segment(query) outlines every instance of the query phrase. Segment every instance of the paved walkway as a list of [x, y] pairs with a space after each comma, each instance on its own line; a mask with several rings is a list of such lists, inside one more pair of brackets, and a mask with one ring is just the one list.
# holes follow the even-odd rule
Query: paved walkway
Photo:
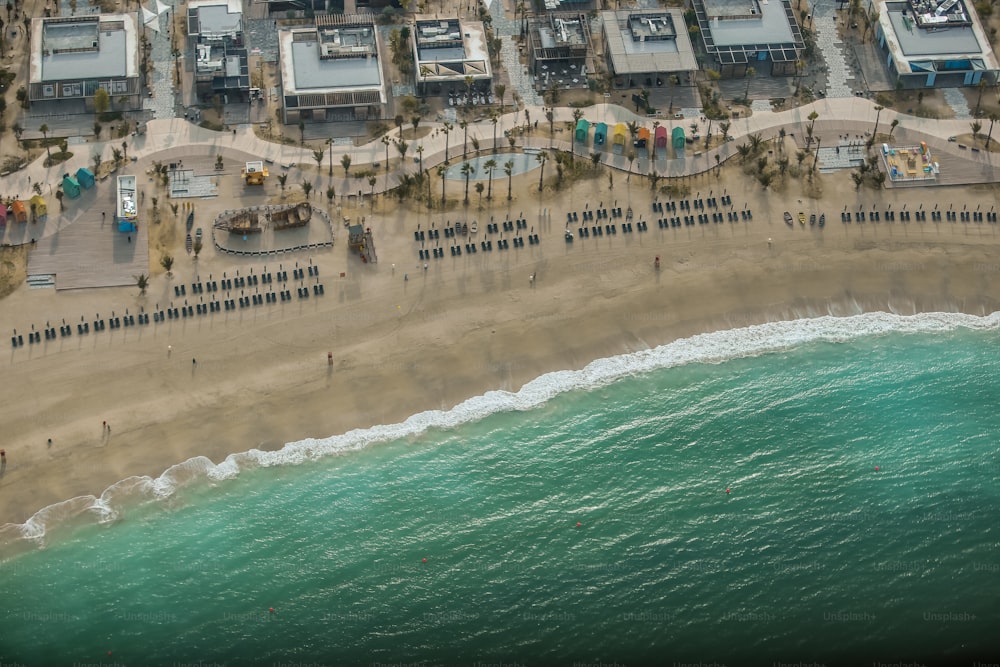
[[815, 2], [813, 6], [813, 23], [816, 35], [816, 46], [822, 54], [826, 67], [825, 96], [832, 98], [851, 97], [853, 89], [859, 88], [859, 82], [848, 77], [850, 71], [847, 59], [847, 49], [837, 31], [838, 16], [847, 12], [838, 12], [835, 3]]
[[542, 105], [542, 98], [534, 91], [532, 79], [526, 66], [520, 63], [518, 50], [514, 37], [519, 34], [519, 28], [518, 21], [510, 19], [506, 16], [502, 0], [492, 0], [489, 6], [490, 13], [496, 35], [501, 38], [501, 49], [500, 58], [504, 69], [508, 74], [510, 81], [509, 93], [517, 92], [526, 106], [538, 106]]
[[[631, 166], [632, 173], [647, 174], [653, 167], [662, 176], [678, 177], [701, 173], [714, 167], [716, 154], [721, 162], [736, 154], [736, 147], [749, 134], [759, 133], [766, 139], [774, 138], [783, 127], [790, 136], [803, 137], [810, 113], [814, 110], [819, 114], [814, 134], [829, 145], [842, 137], [855, 137], [871, 130], [875, 120], [874, 102], [861, 98], [822, 99], [808, 106], [780, 112], [757, 112], [753, 116], [730, 121], [733, 141], [705, 152], [694, 151], [682, 159], [637, 159]], [[241, 128], [236, 134], [212, 132], [182, 119], [151, 120], [145, 135], [130, 139], [129, 156], [169, 161], [196, 155], [212, 156], [221, 153], [226, 160], [245, 161], [250, 156], [268, 161], [275, 177], [281, 170], [294, 171], [297, 164], [314, 165], [311, 149], [267, 142], [255, 136], [249, 128]], [[968, 120], [917, 118], [886, 109], [881, 112], [880, 125], [886, 129], [894, 118], [901, 121], [894, 134], [899, 142], [927, 141], [935, 153], [945, 159], [943, 176], [949, 180], [958, 174], [968, 182], [992, 182], [1000, 179], [990, 153], [967, 150], [947, 141], [948, 136], [969, 133]], [[330, 182], [339, 195], [381, 193], [396, 187], [403, 173], [413, 174], [418, 166], [409, 158], [401, 167], [393, 154], [393, 171], [378, 170], [374, 189], [366, 180], [344, 177], [340, 161], [344, 153], [351, 156], [353, 174], [385, 159], [385, 147], [378, 138], [363, 146], [333, 146], [334, 177], [330, 180], [325, 170], [304, 172], [324, 191]], [[30, 183], [39, 182], [56, 187], [62, 174], [90, 164], [92, 151], [80, 150], [66, 163], [45, 169], [41, 157], [24, 169], [0, 179], [0, 191], [24, 198], [30, 193]], [[650, 122], [622, 107], [603, 104], [587, 108], [585, 117], [593, 123]], [[433, 131], [415, 144], [424, 146], [423, 164], [428, 171], [444, 161], [446, 136], [441, 132]], [[551, 141], [540, 135], [514, 135], [518, 146], [571, 150], [568, 132], [565, 140]], [[492, 149], [493, 126], [489, 121], [469, 123], [469, 137], [479, 136], [482, 153]], [[603, 151], [601, 162], [624, 172], [630, 169], [626, 157]], [[515, 113], [508, 113], [500, 120], [497, 142], [500, 146], [508, 145], [502, 131], [515, 123]], [[452, 130], [449, 155], [453, 163], [460, 159], [461, 134]], [[572, 121], [572, 108], [556, 108], [556, 126]], [[531, 117], [545, 119], [540, 107], [530, 107]], [[111, 154], [106, 142], [97, 142], [93, 148]], [[576, 146], [578, 155], [588, 155], [592, 147]], [[436, 129], [441, 125], [426, 120], [424, 124]], [[669, 131], [674, 119], [665, 119]], [[677, 120], [685, 128], [689, 120]], [[416, 155], [412, 141], [410, 155]], [[295, 174], [291, 183], [302, 179]], [[51, 233], [47, 225], [43, 235]]]
[[152, 45], [151, 56], [154, 66], [150, 82], [150, 88], [153, 94], [143, 100], [143, 108], [152, 113], [154, 118], [159, 119], [171, 118], [175, 115], [176, 95], [174, 83], [174, 70], [175, 66], [171, 50], [171, 41], [168, 29], [168, 17], [173, 17], [176, 10], [175, 0], [160, 0], [165, 4], [170, 5], [172, 9], [156, 18], [159, 30], [148, 30], [148, 34]]

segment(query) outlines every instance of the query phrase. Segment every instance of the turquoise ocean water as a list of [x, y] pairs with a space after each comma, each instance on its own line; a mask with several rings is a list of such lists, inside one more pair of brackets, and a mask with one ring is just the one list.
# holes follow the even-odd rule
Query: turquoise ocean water
[[54, 526], [51, 512], [2, 535], [10, 549], [15, 532], [39, 546], [0, 562], [0, 665], [515, 665], [966, 664], [1000, 658], [1000, 317], [871, 315], [780, 323], [696, 337], [651, 351], [596, 362], [583, 371], [544, 375], [516, 394], [488, 393], [449, 412], [417, 415], [404, 424], [232, 457], [217, 467], [197, 458], [154, 480], [134, 480], [108, 492], [70, 526]]

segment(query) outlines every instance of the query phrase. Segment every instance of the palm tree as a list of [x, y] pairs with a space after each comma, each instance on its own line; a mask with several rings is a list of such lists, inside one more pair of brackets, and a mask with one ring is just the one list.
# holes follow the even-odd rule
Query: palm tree
[[512, 176], [514, 164], [513, 160], [509, 160], [504, 163], [504, 171], [508, 178], [508, 194], [507, 199], [509, 202], [512, 198]]
[[988, 135], [986, 141], [986, 146], [987, 150], [989, 150], [991, 139], [992, 132], [994, 124], [997, 120], [1000, 120], [1000, 114], [994, 112], [989, 114], [990, 125]]
[[[815, 122], [819, 115], [815, 110], [809, 114], [808, 118], [810, 122], [806, 129], [807, 135], [807, 146], [811, 144]], [[874, 140], [874, 133], [873, 138]]]
[[572, 113], [573, 121], [573, 125], [571, 129], [571, 156], [575, 158], [575, 146], [576, 128], [583, 115], [583, 111], [577, 107]]
[[889, 138], [891, 140], [895, 129], [899, 124], [899, 120], [894, 118], [890, 125], [890, 129]]
[[983, 93], [987, 85], [987, 81], [985, 79], [981, 79], [977, 85], [979, 92], [977, 103], [974, 115], [978, 116], [980, 112], [981, 106], [981, 101]]
[[385, 147], [385, 170], [387, 174], [389, 167], [389, 147], [392, 142], [388, 135], [382, 135], [381, 141]]
[[144, 274], [140, 274], [135, 276], [136, 284], [140, 291], [140, 295], [145, 295], [149, 283], [148, 280], [148, 276]]
[[94, 172], [95, 176], [99, 174], [101, 162], [102, 162], [102, 156], [98, 153], [94, 153], [92, 156], [92, 161], [94, 164]]
[[345, 154], [341, 159], [341, 163], [344, 169], [345, 173], [345, 178], [349, 178], [349, 170], [351, 166], [352, 161], [350, 155]]
[[445, 134], [446, 140], [445, 164], [447, 164], [449, 159], [449, 145], [450, 133], [454, 126], [448, 122], [444, 122], [443, 126], [441, 131]]
[[627, 152], [626, 156], [629, 162], [629, 172], [627, 178], [627, 182], [630, 182], [630, 179], [632, 171], [632, 165], [637, 156], [635, 149], [631, 149]]
[[313, 186], [311, 182], [307, 181], [303, 181], [301, 185], [304, 194], [307, 199], [309, 198]]
[[749, 66], [746, 70], [746, 75], [747, 83], [744, 96], [744, 101], [748, 101], [749, 89], [751, 81], [755, 75], [755, 68]]
[[446, 182], [446, 177], [447, 167], [443, 165], [439, 165], [437, 168], [437, 174], [441, 180], [442, 190], [442, 195], [441, 199], [442, 207], [444, 207], [446, 200], [445, 190]]
[[969, 124], [971, 126], [974, 141], [977, 137], [982, 127], [982, 123], [978, 120], [976, 120]]
[[492, 199], [492, 182], [493, 174], [494, 170], [498, 167], [498, 162], [494, 159], [489, 159], [483, 166], [488, 175], [488, 182], [489, 186], [488, 188], [487, 199], [490, 200]]
[[731, 123], [727, 120], [720, 123], [720, 129], [723, 136], [722, 138], [724, 142], [728, 141], [728, 132], [731, 127]]
[[592, 161], [592, 164], [595, 170], [599, 167], [601, 160], [601, 152], [593, 152], [589, 155]]
[[167, 271], [168, 276], [171, 275], [171, 270], [173, 265], [174, 259], [168, 254], [164, 254], [161, 258], [160, 262], [162, 267]]
[[467, 144], [468, 134], [467, 130], [468, 126], [468, 122], [464, 120], [459, 122], [459, 126], [463, 131], [463, 160], [466, 159], [467, 153]]
[[335, 188], [331, 185], [326, 189], [326, 194], [328, 201], [328, 206], [332, 204], [336, 194]]
[[60, 211], [64, 211], [64, 205], [63, 201], [64, 197], [64, 193], [61, 189], [56, 191], [55, 195], [60, 205]]
[[873, 136], [877, 135], [877, 131], [879, 122], [880, 112], [885, 108], [879, 104], [874, 107], [877, 113], [876, 114], [876, 119], [873, 131]]
[[481, 210], [482, 206], [482, 194], [485, 188], [481, 182], [477, 182], [475, 189], [479, 196], [479, 202], [478, 206]]
[[123, 141], [121, 145], [122, 149], [123, 157], [124, 161], [128, 162], [127, 161], [127, 142]]
[[470, 163], [466, 162], [461, 167], [460, 171], [465, 177], [465, 194], [464, 203], [467, 205], [469, 201], [468, 198], [469, 185], [471, 174], [475, 172], [475, 169]]
[[550, 127], [550, 149], [553, 145], [554, 131], [554, 126], [553, 128], [554, 120], [554, 115], [553, 110], [550, 108], [545, 111], [546, 120], [548, 120]]
[[376, 184], [377, 179], [373, 172], [368, 172], [372, 175], [369, 176], [368, 182], [370, 186], [370, 195], [372, 203], [372, 208], [374, 205], [374, 188]]
[[413, 131], [413, 139], [417, 138], [416, 136], [416, 132], [421, 119], [420, 115], [413, 115], [411, 118], [411, 123]]
[[122, 159], [122, 154], [121, 150], [117, 148], [112, 149], [113, 160], [116, 167], [121, 163]]
[[408, 143], [402, 140], [398, 140], [396, 144], [397, 149], [400, 154], [403, 164], [401, 168], [405, 169], [405, 156], [408, 150]]
[[418, 145], [416, 149], [415, 149], [417, 153], [419, 158], [419, 162], [418, 169], [421, 174], [423, 173], [422, 161], [422, 157], [424, 150], [423, 145]]
[[47, 135], [49, 131], [48, 125], [43, 123], [38, 130], [43, 134], [47, 152], [47, 156], [50, 161], [51, 158], [50, 147], [47, 140]]
[[279, 184], [281, 188], [282, 194], [282, 198], [284, 198], [285, 189], [288, 175], [283, 173], [278, 175]]
[[497, 83], [494, 88], [496, 95], [499, 100], [500, 104], [500, 110], [503, 114], [504, 106], [504, 97], [506, 90], [506, 86], [503, 84]]
[[493, 125], [493, 153], [496, 154], [497, 152], [497, 145], [496, 138], [497, 128], [499, 120], [499, 116], [498, 116], [495, 111], [490, 113], [490, 119]]
[[317, 150], [313, 150], [313, 157], [317, 164], [318, 170], [321, 169], [323, 160], [325, 155], [325, 149], [319, 149]]
[[543, 188], [544, 180], [544, 170], [545, 164], [548, 159], [548, 155], [544, 152], [539, 152], [536, 157], [536, 160], [541, 166], [538, 189], [540, 193]]
[[329, 165], [329, 170], [328, 175], [332, 180], [333, 172], [333, 149], [332, 151], [333, 138], [331, 137], [327, 139], [326, 143], [328, 147]]

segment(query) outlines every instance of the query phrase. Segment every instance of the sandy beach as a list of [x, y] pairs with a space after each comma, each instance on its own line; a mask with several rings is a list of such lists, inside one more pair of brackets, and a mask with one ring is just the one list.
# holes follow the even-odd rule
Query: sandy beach
[[[201, 454], [219, 463], [227, 454], [397, 421], [427, 409], [448, 409], [464, 399], [494, 389], [514, 390], [546, 371], [581, 368], [594, 359], [652, 347], [691, 334], [775, 320], [880, 310], [895, 312], [958, 311], [979, 315], [996, 311], [999, 232], [996, 224], [936, 222], [841, 224], [840, 210], [901, 208], [996, 207], [999, 199], [987, 186], [855, 190], [847, 170], [821, 176], [822, 197], [806, 198], [804, 178], [766, 192], [734, 162], [720, 171], [684, 180], [691, 197], [730, 194], [736, 208], [750, 207], [754, 220], [660, 230], [651, 211], [652, 191], [646, 178], [616, 173], [611, 191], [606, 171], [539, 197], [536, 170], [514, 179], [514, 201], [506, 202], [506, 177], [495, 178], [492, 208], [479, 210], [475, 193], [467, 210], [461, 203], [461, 181], [448, 186], [458, 204], [445, 214], [379, 197], [374, 211], [342, 210], [342, 215], [364, 216], [374, 232], [379, 262], [365, 265], [348, 252], [342, 228], [333, 249], [271, 258], [235, 257], [207, 248], [195, 262], [177, 245], [172, 277], [163, 273], [151, 248], [152, 280], [146, 296], [133, 287], [80, 290], [31, 290], [24, 284], [0, 303], [6, 330], [79, 321], [80, 315], [152, 308], [173, 300], [173, 287], [201, 276], [312, 263], [319, 269], [326, 296], [81, 336], [8, 352], [0, 408], [8, 464], [0, 481], [0, 522], [22, 523], [43, 507], [77, 496], [100, 495], [109, 485], [133, 475], [159, 476], [169, 466]], [[488, 217], [524, 217], [542, 241], [538, 246], [431, 260], [425, 271], [412, 232], [455, 219], [480, 220], [480, 239]], [[564, 242], [565, 212], [614, 202], [650, 222], [648, 231]], [[783, 211], [826, 212], [826, 229], [784, 225]], [[236, 204], [224, 196], [197, 202], [205, 217]]]

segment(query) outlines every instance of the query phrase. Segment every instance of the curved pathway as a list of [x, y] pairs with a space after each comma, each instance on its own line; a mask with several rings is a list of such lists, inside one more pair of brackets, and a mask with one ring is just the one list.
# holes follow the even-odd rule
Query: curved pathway
[[[702, 173], [716, 166], [715, 155], [721, 162], [733, 156], [740, 141], [755, 132], [770, 140], [783, 128], [790, 135], [804, 134], [811, 112], [818, 112], [813, 135], [833, 142], [832, 135], [863, 136], [874, 128], [876, 112], [870, 99], [854, 98], [823, 99], [806, 106], [781, 112], [763, 112], [731, 121], [730, 134], [735, 140], [682, 159], [657, 159], [653, 166], [660, 176], [681, 177]], [[270, 163], [272, 171], [304, 165], [315, 166], [312, 149], [261, 140], [247, 127], [232, 133], [214, 132], [197, 126], [182, 118], [149, 121], [145, 135], [132, 138], [128, 156], [139, 161], [152, 157], [165, 162], [194, 155], [222, 155], [229, 159], [255, 156]], [[351, 155], [353, 173], [371, 168], [371, 164], [385, 161], [385, 147], [378, 138], [360, 146], [333, 146], [334, 177], [328, 177], [329, 154], [315, 178], [320, 185], [332, 184], [338, 194], [385, 192], [397, 186], [403, 173], [416, 173], [416, 145], [424, 146], [423, 165], [428, 171], [447, 160], [461, 159], [463, 134], [456, 126], [446, 138], [442, 123], [424, 122], [433, 131], [422, 139], [411, 140], [406, 162], [400, 163], [395, 147], [389, 147], [394, 166], [392, 171], [378, 170], [374, 189], [366, 179], [345, 178], [340, 162], [342, 155]], [[949, 164], [956, 183], [1000, 181], [990, 153], [970, 151], [946, 140], [949, 136], [970, 133], [969, 121], [919, 118], [884, 108], [879, 117], [879, 128], [886, 131], [893, 119], [900, 120], [894, 136], [908, 144], [926, 140], [935, 152], [962, 159]], [[63, 174], [91, 164], [95, 149], [109, 158], [114, 141], [77, 145], [77, 152], [68, 162], [46, 169], [41, 157], [23, 169], [0, 179], [1, 191], [24, 198], [30, 191], [30, 183], [49, 183], [56, 188]], [[640, 122], [650, 124], [650, 119], [615, 105], [601, 104], [585, 108], [585, 118], [593, 123]], [[603, 150], [601, 161], [608, 167], [643, 175], [652, 171], [649, 159], [636, 160], [631, 166], [624, 156]], [[516, 147], [552, 148], [568, 152], [572, 142], [565, 140], [552, 140], [533, 134], [515, 135]], [[478, 136], [482, 155], [492, 149], [494, 129], [489, 120], [469, 124], [469, 137]], [[495, 130], [499, 147], [508, 146], [504, 131], [523, 121], [520, 111], [504, 114]], [[555, 109], [556, 126], [572, 121], [572, 108]], [[532, 121], [547, 123], [542, 107], [528, 107]], [[693, 118], [661, 120], [668, 129], [675, 125], [688, 128]], [[588, 147], [576, 146], [578, 155], [588, 155]], [[389, 137], [398, 137], [398, 130], [392, 129]]]

